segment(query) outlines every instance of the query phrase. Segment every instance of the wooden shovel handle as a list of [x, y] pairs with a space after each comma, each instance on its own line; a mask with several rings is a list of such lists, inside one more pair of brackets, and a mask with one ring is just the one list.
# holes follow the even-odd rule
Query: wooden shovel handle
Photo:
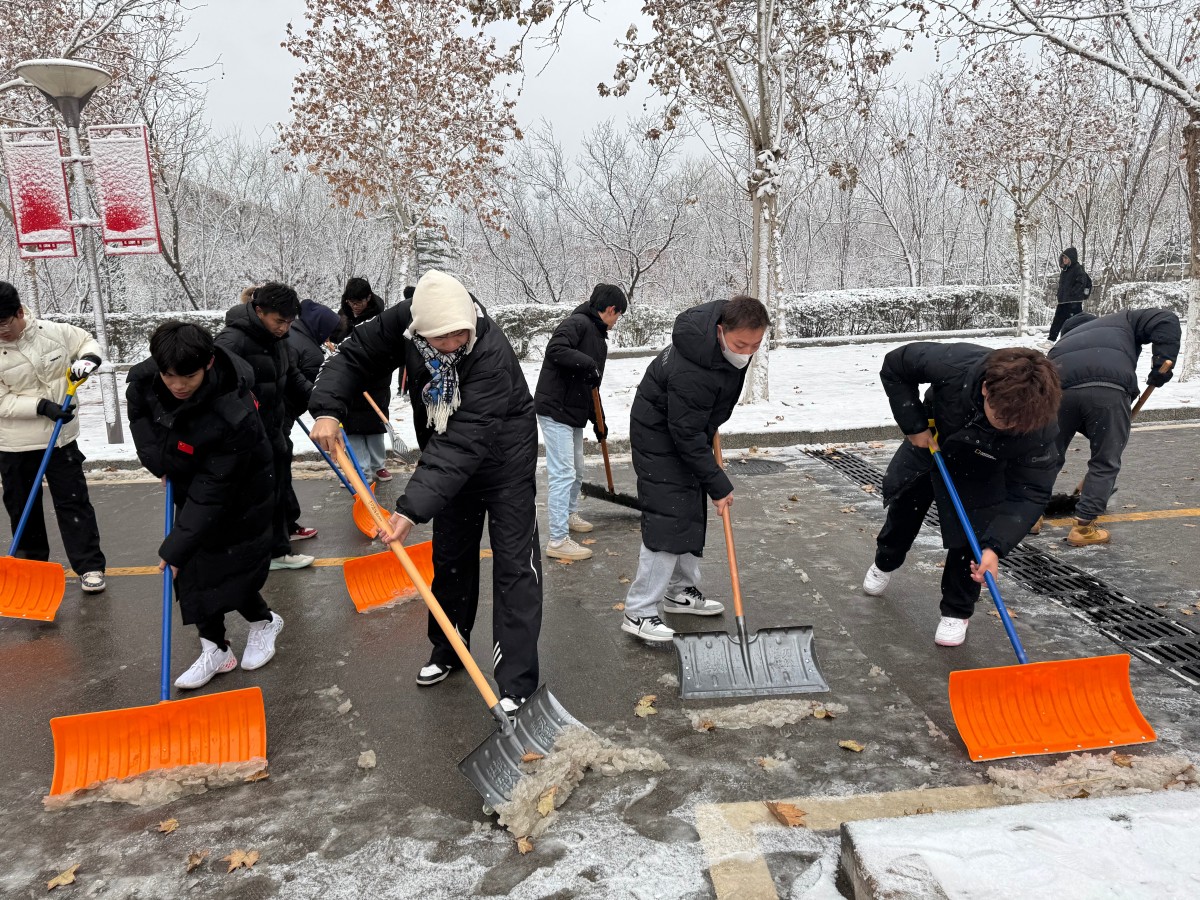
[[[1148, 385], [1143, 391], [1131, 412], [1131, 418], [1136, 417], [1155, 389], [1153, 385]], [[1173, 360], [1165, 360], [1158, 370], [1161, 375], [1169, 372], [1173, 365]]]
[[390, 424], [390, 421], [371, 396], [367, 391], [363, 391], [363, 396], [367, 401], [371, 407], [385, 424]]
[[[600, 441], [609, 494], [615, 493], [613, 480], [606, 438], [602, 438]], [[593, 388], [592, 395], [598, 429], [602, 432], [606, 432], [604, 417], [598, 388]]]
[[[399, 541], [392, 541], [389, 546], [410, 578], [456, 653], [490, 710], [495, 708], [499, 702], [494, 692], [453, 625], [403, 546]], [[357, 496], [366, 506], [381, 533], [386, 530], [387, 523], [371, 493], [363, 482], [355, 467], [348, 458], [345, 450], [340, 441], [335, 447], [335, 456], [338, 464], [351, 480]]]
[[[735, 616], [743, 617], [743, 603], [731, 521], [728, 508], [721, 513], [723, 523], [728, 562], [730, 570]], [[719, 433], [715, 433], [713, 440], [713, 452], [718, 465], [724, 470], [723, 457]]]

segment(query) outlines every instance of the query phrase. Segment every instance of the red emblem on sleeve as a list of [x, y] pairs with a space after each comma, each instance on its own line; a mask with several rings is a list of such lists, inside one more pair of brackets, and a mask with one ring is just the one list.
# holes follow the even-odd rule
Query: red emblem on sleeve
[[194, 447], [180, 440], [177, 445], [177, 449], [181, 452], [191, 455], [194, 454]]

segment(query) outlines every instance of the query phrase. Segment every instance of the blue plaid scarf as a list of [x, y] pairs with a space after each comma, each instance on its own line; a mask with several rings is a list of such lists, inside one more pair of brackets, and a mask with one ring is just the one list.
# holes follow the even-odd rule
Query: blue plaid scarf
[[449, 354], [443, 354], [430, 345], [426, 339], [418, 334], [412, 334], [411, 339], [423, 358], [424, 363], [431, 376], [431, 380], [422, 390], [422, 398], [427, 410], [428, 420], [436, 433], [445, 433], [449, 418], [460, 406], [460, 396], [457, 366], [468, 353], [468, 344]]

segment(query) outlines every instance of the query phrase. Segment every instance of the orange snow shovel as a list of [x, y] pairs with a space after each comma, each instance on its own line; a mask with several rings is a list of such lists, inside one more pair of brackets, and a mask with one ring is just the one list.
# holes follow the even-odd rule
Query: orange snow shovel
[[[408, 576], [403, 567], [397, 567], [394, 554], [388, 551], [348, 560], [342, 566], [347, 589], [358, 612], [365, 612], [378, 607], [418, 597], [420, 593], [416, 583]], [[433, 577], [432, 541], [428, 541], [407, 547], [408, 555], [427, 583]]]
[[[266, 728], [263, 696], [258, 687], [170, 701], [170, 661], [172, 614], [172, 571], [167, 565], [163, 575], [160, 671], [160, 704], [51, 718], [55, 756], [51, 795], [59, 795], [95, 786], [101, 782], [132, 777], [149, 771], [201, 765], [217, 765], [249, 761], [266, 757]], [[165, 532], [170, 533], [173, 515], [172, 485], [168, 480], [166, 492]]]
[[[548, 755], [559, 735], [570, 726], [584, 727], [566, 711], [545, 685], [539, 686], [519, 708], [513, 720], [509, 718], [467, 647], [430, 589], [423, 574], [400, 542], [394, 541], [388, 545], [410, 580], [415, 586], [487, 705], [497, 725], [497, 730], [459, 763], [459, 770], [484, 798], [487, 813], [510, 799], [514, 788], [523, 775], [521, 768], [522, 758], [530, 752]], [[353, 450], [340, 444], [335, 449], [337, 462], [351, 477], [358, 496], [369, 509], [380, 532], [386, 527], [386, 521], [358, 472], [357, 463], [351, 464]]]
[[[973, 762], [1038, 754], [1071, 752], [1156, 741], [1156, 733], [1138, 709], [1129, 680], [1129, 655], [1121, 654], [1090, 658], [1029, 663], [993, 574], [985, 572], [986, 584], [1020, 665], [950, 672], [948, 697], [955, 723]], [[936, 443], [930, 450], [977, 563], [981, 562], [982, 550]]]

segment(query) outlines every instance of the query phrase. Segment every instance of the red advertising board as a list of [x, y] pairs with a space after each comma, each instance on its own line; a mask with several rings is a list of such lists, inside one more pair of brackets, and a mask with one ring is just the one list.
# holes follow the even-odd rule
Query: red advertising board
[[87, 128], [89, 153], [92, 160], [93, 181], [99, 203], [102, 242], [105, 255], [155, 254], [160, 252], [159, 232], [149, 155], [147, 133], [145, 125], [123, 125], [91, 126]]
[[77, 253], [74, 233], [69, 223], [72, 217], [65, 172], [62, 160], [63, 151], [58, 130], [51, 128], [0, 130], [0, 143], [9, 190], [18, 242], [19, 256], [24, 259], [75, 257]]

